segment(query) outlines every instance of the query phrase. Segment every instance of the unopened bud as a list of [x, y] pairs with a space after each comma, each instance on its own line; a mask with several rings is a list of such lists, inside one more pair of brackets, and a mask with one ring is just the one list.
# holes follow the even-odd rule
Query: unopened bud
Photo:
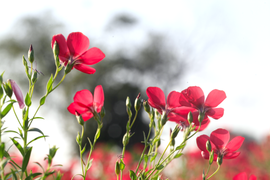
[[127, 95], [126, 102], [126, 107], [132, 108], [131, 107], [131, 102], [129, 97]]
[[187, 119], [190, 125], [193, 121], [193, 115], [191, 111], [188, 113]]
[[170, 144], [173, 148], [175, 145], [175, 139], [172, 139]]
[[150, 107], [147, 101], [144, 101], [143, 103], [144, 109], [149, 115], [150, 113]]
[[38, 74], [37, 71], [34, 71], [33, 75], [32, 76], [32, 80], [31, 80], [34, 85], [37, 80], [38, 75], [36, 74]]
[[81, 145], [81, 137], [78, 131], [78, 134], [76, 138], [76, 143], [77, 141], [78, 145]]
[[129, 142], [129, 135], [130, 134], [126, 133], [123, 138], [123, 143], [122, 141], [123, 145], [123, 146], [127, 146], [127, 145]]
[[171, 133], [171, 138], [174, 139], [176, 138], [180, 130], [180, 126], [178, 125], [176, 125], [176, 126], [172, 132]]
[[206, 148], [209, 153], [212, 151], [212, 148], [210, 140], [209, 139], [206, 143]]
[[75, 112], [76, 118], [78, 122], [81, 126], [84, 126], [84, 121], [80, 114], [76, 111]]
[[32, 63], [34, 62], [34, 51], [31, 43], [28, 53], [28, 58], [31, 64]]
[[213, 149], [210, 153], [209, 158], [209, 164], [210, 166], [213, 162], [214, 158], [214, 151]]
[[11, 85], [8, 81], [7, 83], [3, 83], [3, 86], [6, 94], [11, 98], [11, 97], [13, 93], [11, 86]]
[[58, 56], [59, 54], [59, 47], [57, 42], [55, 41], [53, 46], [53, 50], [54, 56]]
[[134, 105], [135, 110], [138, 111], [139, 111], [139, 110], [141, 107], [141, 102], [140, 93], [139, 93], [135, 100]]
[[115, 165], [115, 171], [116, 175], [119, 175], [120, 173], [120, 163], [117, 161]]

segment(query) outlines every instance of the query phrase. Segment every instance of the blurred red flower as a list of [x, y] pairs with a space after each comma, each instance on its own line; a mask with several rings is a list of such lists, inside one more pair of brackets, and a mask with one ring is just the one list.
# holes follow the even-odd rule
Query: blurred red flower
[[243, 173], [240, 173], [234, 176], [233, 179], [234, 180], [257, 180], [256, 176], [255, 175], [251, 175], [249, 179], [248, 178], [247, 173], [245, 172], [241, 172]]

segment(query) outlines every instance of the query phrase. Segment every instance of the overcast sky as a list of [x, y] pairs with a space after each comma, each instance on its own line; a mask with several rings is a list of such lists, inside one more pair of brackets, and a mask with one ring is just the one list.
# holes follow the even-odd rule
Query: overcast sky
[[[270, 65], [269, 61], [270, 57], [270, 1], [256, 0], [210, 0], [206, 1], [194, 0], [174, 0], [158, 1], [150, 0], [146, 1], [102, 0], [95, 1], [79, 0], [75, 2], [49, 0], [45, 1], [23, 0], [25, 1], [2, 1], [0, 9], [0, 37], [8, 32], [17, 19], [25, 15], [37, 15], [42, 11], [50, 9], [53, 14], [67, 25], [67, 32], [80, 31], [86, 34], [91, 32], [92, 36], [96, 37], [95, 41], [104, 41], [113, 42], [113, 37], [102, 37], [104, 27], [116, 13], [126, 12], [132, 14], [139, 19], [140, 27], [142, 31], [152, 30], [166, 34], [172, 37], [172, 42], [177, 48], [177, 43], [183, 43], [176, 40], [187, 40], [194, 50], [192, 56], [200, 65], [188, 72], [181, 81], [181, 86], [170, 89], [180, 91], [190, 86], [196, 85], [201, 87], [207, 95], [213, 89], [225, 90], [228, 98], [219, 106], [225, 108], [225, 112], [224, 117], [217, 121], [213, 120], [209, 127], [208, 134], [217, 128], [222, 127], [228, 128], [234, 131], [248, 134], [259, 140], [269, 133], [270, 128], [269, 109], [270, 96], [266, 95], [270, 92]], [[51, 146], [55, 144], [50, 143]]]

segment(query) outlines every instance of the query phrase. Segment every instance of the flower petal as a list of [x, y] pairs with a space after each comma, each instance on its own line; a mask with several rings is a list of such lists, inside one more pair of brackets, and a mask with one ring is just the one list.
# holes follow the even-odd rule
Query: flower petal
[[196, 140], [198, 148], [202, 151], [207, 152], [208, 152], [206, 148], [206, 142], [211, 139], [206, 135], [202, 135], [198, 137], [197, 138]]
[[78, 61], [83, 64], [90, 65], [91, 65], [95, 64], [99, 62], [105, 58], [105, 54], [98, 48], [94, 47], [87, 50], [87, 51], [78, 57], [76, 61]]
[[240, 152], [232, 152], [225, 154], [223, 158], [226, 159], [233, 159], [239, 156], [240, 154]]
[[87, 111], [85, 112], [81, 114], [80, 114], [84, 121], [86, 121], [93, 117], [93, 114], [89, 111]]
[[8, 79], [8, 82], [10, 82], [12, 90], [14, 93], [19, 105], [20, 109], [23, 109], [25, 105], [24, 102], [24, 98], [21, 90], [14, 80]]
[[167, 104], [170, 109], [177, 107], [179, 107], [182, 105], [179, 103], [179, 99], [181, 95], [181, 93], [175, 91], [171, 91], [173, 92], [170, 92], [167, 98]]
[[224, 91], [215, 89], [211, 91], [208, 95], [205, 102], [205, 106], [208, 107], [217, 107], [226, 97], [226, 95]]
[[68, 107], [69, 108], [67, 108], [70, 113], [75, 115], [76, 110], [77, 111], [79, 115], [80, 114], [81, 114], [87, 111], [88, 109], [88, 108], [81, 104], [76, 102], [71, 103]]
[[257, 177], [255, 175], [251, 175], [249, 179], [250, 180], [257, 180]]
[[224, 113], [224, 109], [222, 108], [212, 108], [206, 111], [206, 115], [207, 115], [213, 118], [213, 119], [217, 119], [216, 120], [222, 117]]
[[56, 34], [58, 35], [54, 35], [52, 39], [51, 44], [52, 50], [55, 42], [56, 41], [59, 47], [59, 58], [62, 62], [66, 63], [65, 62], [69, 60], [70, 55], [69, 50], [67, 46], [67, 43], [65, 37], [61, 34]]
[[93, 74], [97, 71], [95, 69], [86, 65], [82, 64], [76, 64], [75, 63], [74, 68], [84, 73], [89, 74]]
[[96, 86], [94, 93], [94, 104], [96, 112], [98, 113], [100, 112], [102, 107], [103, 107], [104, 101], [104, 94], [103, 89], [101, 85], [97, 85], [99, 86]]
[[67, 39], [67, 45], [69, 49], [71, 56], [73, 56], [73, 58], [75, 58], [84, 53], [88, 48], [90, 44], [88, 37], [83, 34], [84, 33], [78, 32], [72, 32], [74, 33], [70, 33]]
[[186, 89], [181, 92], [189, 102], [196, 106], [197, 108], [201, 108], [201, 107], [204, 103], [204, 98], [205, 100], [204, 94], [201, 88], [197, 86], [192, 86]]
[[233, 180], [247, 180], [248, 176], [247, 178], [247, 173], [246, 172], [242, 172], [238, 174], [233, 177]]
[[210, 139], [217, 148], [217, 149], [221, 150], [219, 149], [224, 149], [229, 141], [230, 137], [230, 135], [228, 131], [224, 129], [219, 128], [219, 129], [216, 130], [211, 133], [210, 138]]
[[227, 145], [226, 147], [227, 151], [233, 152], [239, 149], [243, 143], [243, 142], [245, 138], [240, 136], [236, 136], [238, 137], [233, 138]]
[[73, 99], [74, 99], [74, 102], [79, 103], [83, 106], [87, 107], [91, 107], [93, 104], [93, 98], [92, 94], [89, 90], [85, 89], [84, 90], [78, 91], [75, 95]]
[[149, 99], [148, 100], [149, 105], [153, 107], [154, 108], [158, 109], [160, 111], [165, 110], [165, 97], [164, 93], [160, 88], [156, 87], [148, 87], [146, 91], [147, 95]]

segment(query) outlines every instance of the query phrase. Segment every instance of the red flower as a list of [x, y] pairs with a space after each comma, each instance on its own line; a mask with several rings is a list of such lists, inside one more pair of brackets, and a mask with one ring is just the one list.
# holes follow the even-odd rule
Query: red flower
[[201, 153], [203, 158], [208, 159], [209, 159], [209, 153], [206, 148], [206, 143], [209, 139], [212, 147], [212, 150], [214, 150], [214, 161], [216, 161], [218, 156], [222, 157], [224, 159], [231, 159], [235, 158], [239, 156], [240, 152], [234, 152], [240, 148], [244, 140], [244, 137], [238, 136], [234, 138], [229, 142], [230, 136], [229, 132], [227, 130], [219, 128], [211, 133], [210, 138], [206, 135], [202, 135], [197, 138], [197, 144], [198, 148], [202, 151]]
[[211, 91], [205, 101], [205, 97], [203, 92], [201, 88], [196, 86], [193, 86], [186, 89], [181, 92], [182, 96], [181, 95], [179, 103], [184, 106], [187, 106], [196, 108], [199, 112], [211, 117], [215, 119], [218, 119], [222, 117], [224, 113], [224, 109], [222, 108], [214, 108], [217, 107], [226, 97], [226, 95], [224, 91], [219, 90], [215, 89]]
[[[165, 101], [165, 97], [164, 93], [160, 88], [156, 87], [148, 87], [146, 91], [147, 95], [149, 99], [148, 100], [149, 105], [156, 109], [161, 114], [166, 113], [167, 116], [169, 121], [172, 121], [177, 123], [181, 125], [181, 127], [185, 128], [185, 127], [189, 126], [189, 124], [187, 120], [187, 115], [190, 111], [192, 112], [197, 109], [195, 109], [192, 107], [185, 107], [180, 105], [179, 100], [181, 93], [174, 91], [170, 92], [167, 98], [167, 102]], [[198, 118], [198, 113], [194, 111], [193, 116], [193, 121], [196, 127], [196, 130], [195, 128], [196, 131], [199, 126]], [[205, 129], [209, 123], [210, 122], [208, 118], [205, 118], [202, 123], [201, 130]]]
[[256, 176], [255, 175], [251, 175], [249, 179], [248, 179], [247, 174], [246, 172], [241, 172], [243, 173], [240, 173], [234, 176], [233, 179], [233, 180], [257, 180]]
[[56, 41], [59, 47], [59, 58], [61, 62], [61, 64], [65, 66], [69, 63], [73, 64], [74, 63], [73, 67], [78, 70], [88, 74], [94, 74], [96, 70], [93, 68], [86, 65], [91, 65], [95, 64], [99, 62], [103, 59], [105, 58], [105, 54], [98, 48], [95, 47], [88, 49], [90, 43], [88, 38], [83, 34], [80, 32], [74, 32], [69, 34], [69, 35], [66, 41], [65, 37], [61, 34], [58, 34], [53, 36], [51, 44], [51, 45], [53, 49], [54, 42]]
[[94, 98], [91, 92], [89, 90], [85, 89], [77, 92], [74, 97], [74, 102], [69, 105], [68, 108], [67, 108], [70, 113], [75, 115], [76, 112], [78, 112], [82, 117], [84, 121], [86, 121], [93, 117], [93, 113], [96, 111], [98, 113], [100, 112], [103, 106], [104, 102], [104, 94], [103, 89], [101, 85], [98, 85], [95, 89], [94, 94]]

